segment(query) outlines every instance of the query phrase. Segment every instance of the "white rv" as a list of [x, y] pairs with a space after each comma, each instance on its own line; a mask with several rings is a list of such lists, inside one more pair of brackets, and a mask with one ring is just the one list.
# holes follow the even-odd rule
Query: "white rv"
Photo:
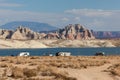
[[56, 56], [70, 56], [72, 54], [69, 52], [60, 52], [56, 53]]
[[20, 51], [19, 56], [30, 56], [30, 53], [28, 52], [21, 52]]

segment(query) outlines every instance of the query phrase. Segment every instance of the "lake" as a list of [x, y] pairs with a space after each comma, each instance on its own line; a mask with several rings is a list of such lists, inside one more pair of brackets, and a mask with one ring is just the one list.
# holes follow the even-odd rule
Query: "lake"
[[101, 48], [44, 48], [40, 49], [42, 48], [38, 49], [0, 49], [0, 56], [4, 56], [17, 55], [21, 52], [29, 52], [31, 56], [40, 56], [51, 53], [52, 54], [54, 54], [58, 52], [71, 52], [72, 54], [72, 55], [76, 56], [80, 55], [81, 56], [91, 56], [95, 54], [97, 52], [105, 52], [106, 55], [120, 55], [120, 47], [108, 48], [103, 48], [105, 47]]

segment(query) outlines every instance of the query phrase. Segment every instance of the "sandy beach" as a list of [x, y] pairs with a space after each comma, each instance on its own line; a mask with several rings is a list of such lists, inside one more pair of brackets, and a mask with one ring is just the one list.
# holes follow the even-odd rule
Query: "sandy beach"
[[12, 57], [9, 56], [5, 57], [0, 57], [0, 80], [120, 80], [120, 60], [120, 56], [74, 56], [64, 57], [60, 57], [52, 56], [54, 57], [46, 56], [38, 56], [20, 57], [16, 56]]

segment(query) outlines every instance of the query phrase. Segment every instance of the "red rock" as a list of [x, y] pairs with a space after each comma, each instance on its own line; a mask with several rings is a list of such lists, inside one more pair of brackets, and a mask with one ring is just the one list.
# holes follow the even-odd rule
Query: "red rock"
[[95, 38], [90, 30], [87, 29], [83, 26], [79, 24], [75, 24], [75, 25], [70, 24], [68, 25], [64, 28], [59, 30], [59, 32], [58, 32], [61, 39], [63, 39], [63, 37], [64, 35], [66, 39], [95, 39]]

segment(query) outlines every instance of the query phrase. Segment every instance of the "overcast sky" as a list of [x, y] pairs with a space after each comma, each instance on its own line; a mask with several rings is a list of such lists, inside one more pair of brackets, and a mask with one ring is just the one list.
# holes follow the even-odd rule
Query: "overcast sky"
[[54, 26], [59, 27], [64, 27], [65, 25], [72, 24], [79, 24], [83, 25], [88, 28], [91, 29], [99, 31], [120, 31], [120, 0], [0, 0], [0, 25], [2, 25], [9, 22], [16, 21], [30, 21], [39, 22], [48, 23]]

